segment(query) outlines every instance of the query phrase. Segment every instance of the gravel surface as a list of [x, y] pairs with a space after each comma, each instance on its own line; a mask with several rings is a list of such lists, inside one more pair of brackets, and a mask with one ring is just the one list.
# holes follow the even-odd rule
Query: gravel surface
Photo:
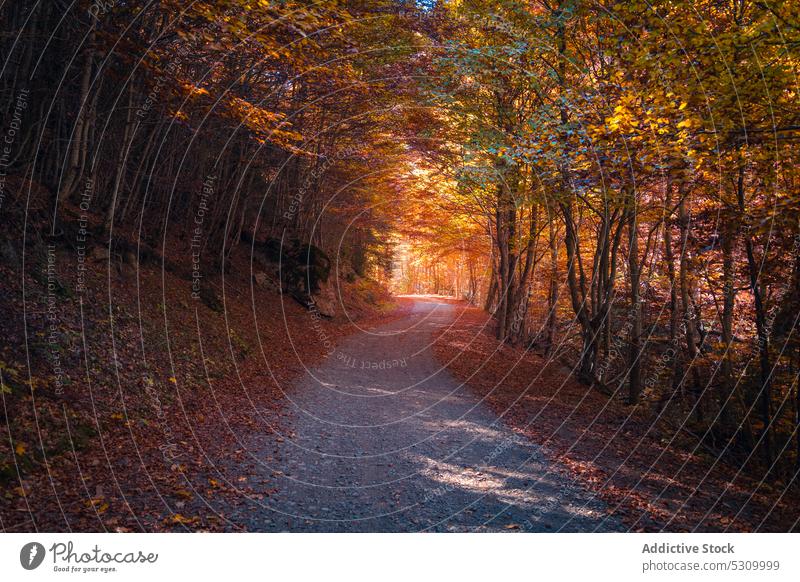
[[[278, 420], [275, 412], [263, 411], [260, 421], [283, 427], [284, 439], [270, 433], [252, 437], [247, 442], [250, 461], [243, 467], [247, 488], [264, 494], [225, 511], [229, 520], [252, 531], [377, 532], [444, 531], [591, 531], [605, 518], [604, 505], [578, 483], [557, 472], [540, 447], [511, 431], [466, 387], [459, 383], [435, 361], [429, 344], [437, 331], [453, 319], [453, 305], [433, 299], [416, 299], [409, 316], [349, 337], [337, 345], [336, 351], [287, 391], [286, 409]], [[609, 517], [601, 530], [622, 530], [621, 524]]]

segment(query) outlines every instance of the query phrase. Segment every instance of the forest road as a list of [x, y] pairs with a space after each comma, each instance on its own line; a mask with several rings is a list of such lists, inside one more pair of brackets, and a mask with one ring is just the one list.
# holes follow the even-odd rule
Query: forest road
[[285, 438], [270, 434], [240, 435], [247, 448], [247, 462], [236, 467], [237, 474], [244, 474], [252, 498], [224, 511], [233, 526], [254, 531], [373, 532], [451, 531], [491, 531], [572, 532], [624, 530], [620, 522], [607, 516], [603, 503], [575, 481], [556, 471], [539, 446], [512, 431], [468, 388], [454, 378], [434, 358], [430, 341], [454, 318], [454, 305], [432, 298], [415, 298], [410, 313], [401, 319], [345, 338], [330, 356], [287, 390], [284, 411], [260, 411], [258, 422], [280, 426]]

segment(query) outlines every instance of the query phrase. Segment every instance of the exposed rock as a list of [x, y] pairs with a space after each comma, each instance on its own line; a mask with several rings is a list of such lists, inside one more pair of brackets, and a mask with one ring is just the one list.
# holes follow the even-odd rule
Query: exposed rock
[[297, 252], [296, 257], [297, 270], [304, 276], [303, 284], [308, 292], [312, 294], [316, 293], [320, 290], [320, 286], [328, 281], [331, 268], [331, 262], [327, 254], [318, 247], [308, 244], [300, 246]]
[[118, 271], [121, 276], [125, 278], [131, 278], [136, 276], [138, 262], [136, 254], [131, 251], [124, 251], [121, 257], [121, 260], [117, 264]]
[[281, 291], [280, 285], [277, 280], [277, 274], [274, 276], [262, 271], [258, 271], [253, 274], [253, 283], [258, 286], [275, 292], [280, 293]]
[[108, 260], [110, 256], [108, 248], [105, 246], [96, 246], [92, 248], [89, 257], [90, 259], [96, 261], [101, 261]]
[[268, 268], [279, 263], [282, 267], [289, 266], [294, 262], [289, 258], [288, 247], [293, 246], [289, 243], [282, 245], [280, 240], [271, 238], [263, 242], [254, 241], [252, 255], [253, 261], [263, 267]]
[[[336, 302], [334, 290], [328, 285], [331, 269], [331, 262], [327, 254], [317, 246], [310, 244], [303, 244], [296, 240], [283, 243], [277, 239], [269, 239], [263, 242], [253, 243], [253, 257], [255, 262], [261, 264], [266, 270], [274, 270], [276, 274], [275, 281], [280, 280], [279, 287], [280, 291], [290, 295], [309, 310], [313, 308], [326, 317], [334, 317]], [[253, 275], [255, 283], [262, 287], [268, 285], [269, 275], [264, 272], [258, 272]]]
[[311, 296], [313, 304], [322, 316], [331, 318], [335, 316], [336, 312], [336, 295], [332, 285], [327, 282], [320, 284], [318, 291]]
[[261, 286], [265, 286], [269, 280], [269, 278], [267, 274], [263, 272], [257, 272], [253, 275], [253, 279], [256, 285]]

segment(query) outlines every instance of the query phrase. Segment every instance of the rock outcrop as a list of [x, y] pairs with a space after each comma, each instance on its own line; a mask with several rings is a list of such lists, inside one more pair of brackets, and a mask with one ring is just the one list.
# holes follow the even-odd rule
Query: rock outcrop
[[313, 244], [301, 243], [295, 240], [283, 243], [277, 239], [270, 238], [263, 242], [253, 242], [253, 261], [261, 267], [254, 275], [255, 284], [264, 285], [269, 278], [280, 282], [280, 292], [290, 296], [307, 308], [316, 311], [324, 317], [333, 317], [336, 312], [336, 292], [330, 279], [331, 267], [331, 260], [323, 250]]

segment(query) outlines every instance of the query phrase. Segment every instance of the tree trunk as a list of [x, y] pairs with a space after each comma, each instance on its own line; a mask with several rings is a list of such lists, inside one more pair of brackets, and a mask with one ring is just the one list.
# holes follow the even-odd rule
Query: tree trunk
[[672, 381], [671, 385], [673, 390], [677, 390], [681, 381], [682, 371], [680, 364], [680, 358], [677, 357], [679, 336], [680, 316], [678, 302], [678, 291], [675, 268], [672, 234], [671, 215], [673, 210], [672, 187], [668, 182], [666, 187], [664, 227], [664, 254], [667, 267], [667, 273], [669, 285], [670, 297], [669, 307], [670, 313], [669, 338], [669, 346], [673, 353], [672, 359], [674, 364], [671, 373]]
[[[760, 287], [758, 282], [759, 266], [756, 260], [749, 224], [744, 233], [744, 239], [747, 261], [750, 286], [754, 301], [755, 317], [760, 368], [760, 385], [759, 396], [761, 416], [764, 427], [760, 438], [763, 448], [765, 465], [769, 468], [773, 464], [771, 393], [771, 363], [769, 353], [769, 333], [766, 319], [766, 314]], [[745, 167], [743, 163], [738, 167], [737, 186], [737, 199], [741, 216], [746, 216], [744, 189]]]
[[545, 355], [548, 356], [552, 354], [555, 338], [555, 333], [557, 325], [557, 313], [559, 282], [558, 279], [558, 247], [557, 232], [555, 218], [548, 209], [550, 258], [551, 264], [548, 294], [548, 312], [546, 326]]
[[733, 352], [733, 320], [735, 305], [735, 274], [733, 253], [736, 234], [734, 230], [729, 228], [722, 233], [723, 277], [723, 310], [721, 318], [721, 340], [724, 353], [721, 363], [722, 389], [718, 397], [720, 409], [720, 424], [726, 431], [730, 424], [730, 405], [735, 387], [732, 358]]
[[578, 236], [571, 203], [561, 204], [565, 219], [565, 244], [567, 251], [567, 278], [572, 306], [581, 328], [582, 338], [582, 346], [579, 365], [579, 378], [586, 383], [593, 383], [597, 356], [597, 338], [591, 318], [587, 311], [585, 287], [582, 283], [583, 277], [579, 280], [578, 271], [580, 267], [580, 252]]
[[133, 124], [132, 122], [133, 110], [134, 83], [132, 79], [129, 86], [127, 107], [125, 124], [122, 141], [119, 152], [116, 166], [116, 174], [104, 223], [104, 228], [105, 234], [110, 236], [110, 233], [113, 222], [120, 190], [124, 182], [126, 171], [128, 158], [133, 140]]
[[628, 215], [629, 247], [628, 261], [629, 265], [631, 313], [631, 328], [629, 346], [629, 403], [634, 405], [638, 402], [641, 392], [641, 345], [642, 321], [640, 295], [640, 270], [638, 252], [638, 231], [636, 203], [631, 192], [630, 202], [633, 206]]
[[92, 79], [94, 52], [93, 44], [95, 35], [94, 26], [94, 20], [92, 20], [92, 29], [88, 35], [86, 52], [82, 74], [80, 88], [79, 107], [75, 124], [71, 138], [71, 148], [67, 164], [66, 172], [62, 180], [58, 196], [58, 205], [64, 205], [74, 192], [83, 172], [88, 144], [88, 135], [87, 130], [90, 105], [89, 93]]
[[679, 222], [681, 237], [681, 241], [679, 265], [679, 274], [680, 290], [683, 318], [683, 325], [686, 341], [686, 350], [689, 361], [684, 368], [691, 371], [692, 381], [689, 391], [697, 398], [700, 385], [696, 359], [697, 355], [697, 344], [695, 334], [695, 326], [692, 314], [691, 296], [688, 251], [690, 227], [690, 220], [687, 208], [685, 194], [681, 191], [679, 205]]

